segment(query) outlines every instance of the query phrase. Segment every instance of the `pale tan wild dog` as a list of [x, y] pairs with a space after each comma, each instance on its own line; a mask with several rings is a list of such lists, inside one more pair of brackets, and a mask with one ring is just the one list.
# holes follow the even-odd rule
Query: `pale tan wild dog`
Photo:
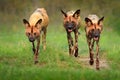
[[[49, 21], [49, 20], [46, 10], [43, 8], [39, 8], [37, 9], [36, 9], [34, 13], [30, 16], [29, 21], [28, 21], [25, 19], [23, 19], [23, 23], [25, 24], [25, 28], [26, 30], [25, 31], [26, 35], [28, 38], [31, 43], [32, 41], [34, 56], [34, 60], [35, 64], [38, 63], [38, 54], [40, 43], [40, 38], [41, 36], [40, 35], [42, 34], [42, 38], [43, 48], [45, 51], [46, 47], [46, 36], [47, 28]], [[37, 40], [37, 45], [35, 49], [35, 46], [34, 41]]]
[[[63, 23], [65, 30], [66, 28], [68, 42], [69, 48], [69, 53], [70, 55], [74, 55], [76, 58], [78, 55], [78, 34], [79, 32], [78, 31], [80, 27], [80, 10], [79, 9], [75, 11], [70, 11], [66, 13], [62, 10], [61, 11], [63, 15]], [[71, 35], [71, 32], [74, 32], [75, 38], [75, 42], [73, 42], [73, 39]]]
[[103, 28], [103, 22], [102, 24], [104, 17], [100, 18], [100, 19], [95, 15], [89, 15], [89, 16], [85, 18], [86, 25], [85, 28], [86, 35], [87, 41], [89, 47], [90, 61], [89, 60], [90, 65], [93, 65], [94, 61], [93, 56], [93, 52], [94, 42], [96, 42], [96, 69], [100, 70], [99, 69], [99, 43], [98, 45], [99, 41], [101, 32]]

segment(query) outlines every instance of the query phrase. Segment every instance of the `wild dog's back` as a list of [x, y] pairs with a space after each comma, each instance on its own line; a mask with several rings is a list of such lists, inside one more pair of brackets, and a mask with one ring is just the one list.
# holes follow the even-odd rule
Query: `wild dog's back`
[[42, 19], [41, 27], [47, 27], [48, 23], [49, 23], [49, 19], [46, 11], [44, 8], [37, 8], [34, 13], [30, 16], [29, 22], [31, 26], [35, 26], [36, 22], [40, 19]]
[[45, 27], [47, 27], [49, 22], [48, 14], [47, 13], [45, 9], [43, 8], [38, 8], [37, 11], [39, 12], [40, 11], [43, 17], [43, 21], [41, 25]]
[[88, 14], [88, 18], [93, 22], [91, 23], [97, 23], [99, 19], [99, 17], [98, 16], [94, 14], [90, 14], [89, 16]]

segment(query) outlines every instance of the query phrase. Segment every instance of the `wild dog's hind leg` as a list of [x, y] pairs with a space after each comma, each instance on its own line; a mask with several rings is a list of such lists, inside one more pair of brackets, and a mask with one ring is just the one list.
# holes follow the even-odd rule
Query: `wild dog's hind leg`
[[46, 38], [47, 28], [43, 28], [42, 41], [43, 46], [43, 50], [46, 50]]
[[74, 32], [75, 36], [75, 45], [74, 46], [75, 52], [74, 56], [77, 57], [78, 55], [78, 30], [77, 30]]
[[37, 45], [36, 50], [34, 56], [35, 65], [37, 62], [38, 64], [38, 56], [39, 52], [38, 54], [40, 43], [40, 36], [38, 40], [37, 38]]

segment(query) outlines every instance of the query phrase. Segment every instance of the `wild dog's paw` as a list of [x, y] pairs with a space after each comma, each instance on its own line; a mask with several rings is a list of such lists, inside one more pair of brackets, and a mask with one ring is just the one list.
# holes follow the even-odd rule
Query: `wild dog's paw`
[[78, 57], [78, 49], [76, 49], [75, 52], [74, 56], [77, 57]]
[[94, 60], [90, 60], [89, 63], [91, 65], [95, 64], [94, 63]]
[[34, 64], [37, 64], [38, 62], [39, 61], [35, 61]]
[[98, 67], [96, 67], [96, 70], [100, 70], [100, 68]]

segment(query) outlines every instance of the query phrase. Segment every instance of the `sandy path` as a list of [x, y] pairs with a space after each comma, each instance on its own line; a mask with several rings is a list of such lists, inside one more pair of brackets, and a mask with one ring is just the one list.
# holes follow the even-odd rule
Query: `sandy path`
[[[86, 67], [92, 69], [96, 69], [96, 65], [95, 58], [94, 59], [94, 64], [92, 65], [89, 64], [89, 57], [79, 57], [76, 59], [78, 63], [82, 64], [82, 67]], [[109, 69], [108, 61], [104, 59], [100, 59], [100, 69]]]

